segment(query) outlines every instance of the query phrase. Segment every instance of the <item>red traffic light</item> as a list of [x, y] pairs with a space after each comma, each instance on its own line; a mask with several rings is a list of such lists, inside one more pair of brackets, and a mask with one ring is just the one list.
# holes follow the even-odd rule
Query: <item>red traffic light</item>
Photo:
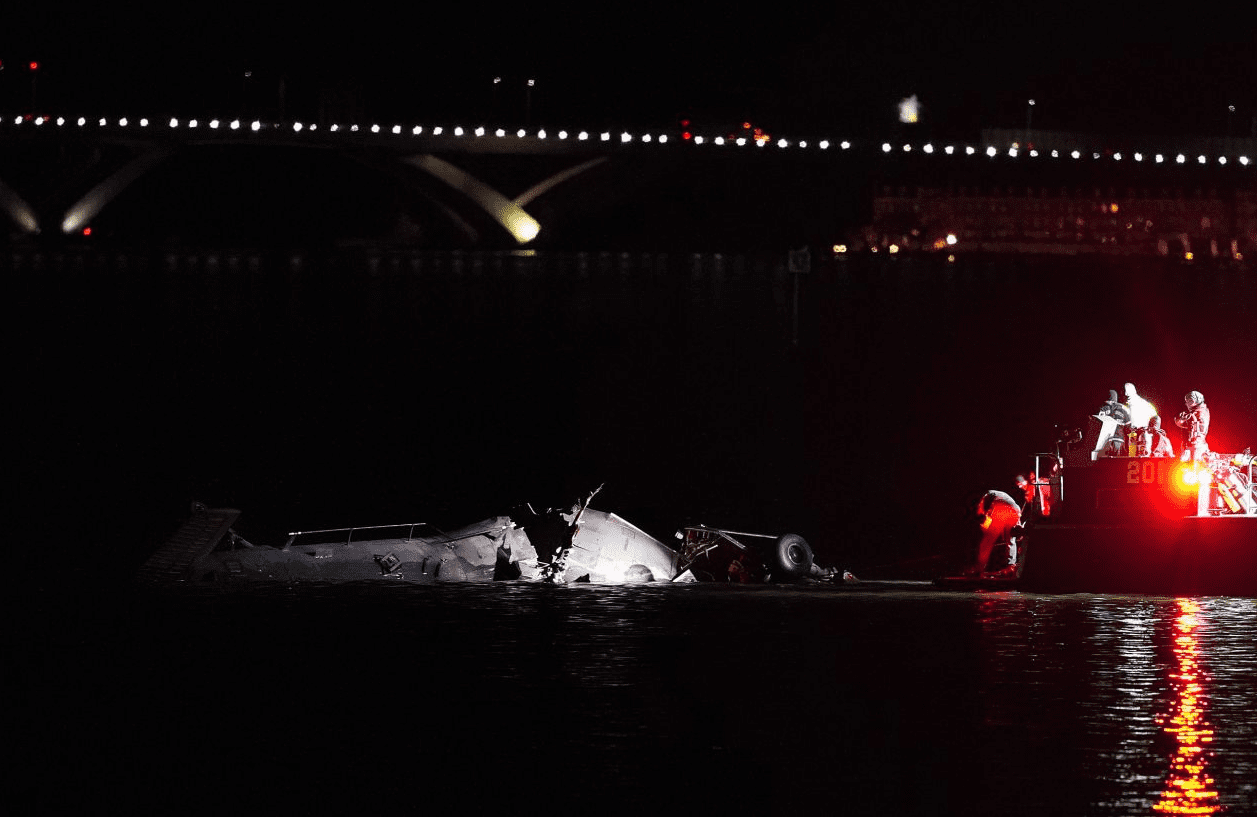
[[29, 68], [32, 72], [38, 70], [39, 64], [35, 61], [31, 61], [29, 64]]

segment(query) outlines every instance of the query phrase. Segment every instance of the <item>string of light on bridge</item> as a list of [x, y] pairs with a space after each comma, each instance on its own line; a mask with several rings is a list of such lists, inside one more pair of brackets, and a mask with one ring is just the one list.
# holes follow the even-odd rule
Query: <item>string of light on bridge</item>
[[[750, 137], [696, 136], [683, 140], [664, 134], [601, 131], [535, 130], [476, 127], [472, 128], [415, 125], [369, 126], [333, 124], [325, 127], [299, 122], [284, 124], [213, 119], [208, 120], [171, 118], [164, 123], [169, 130], [249, 131], [254, 133], [290, 131], [294, 134], [321, 132], [384, 135], [400, 137], [509, 138], [628, 144], [664, 144], [684, 142], [699, 146], [753, 146], [760, 149], [830, 150], [847, 151], [855, 147], [851, 141], [816, 140], [760, 139]], [[1253, 163], [1248, 155], [1210, 157], [1202, 153], [1107, 152], [1057, 149], [1046, 150], [1014, 144], [1004, 149], [988, 146], [981, 148], [970, 145], [905, 144], [898, 146], [883, 141], [880, 148], [884, 154], [921, 152], [927, 154], [1023, 158], [1081, 159], [1203, 165], [1209, 164], [1249, 166]], [[131, 119], [125, 116], [116, 119], [79, 117], [75, 118], [20, 115], [6, 121], [15, 126], [96, 128], [145, 129], [158, 126], [149, 118]]]

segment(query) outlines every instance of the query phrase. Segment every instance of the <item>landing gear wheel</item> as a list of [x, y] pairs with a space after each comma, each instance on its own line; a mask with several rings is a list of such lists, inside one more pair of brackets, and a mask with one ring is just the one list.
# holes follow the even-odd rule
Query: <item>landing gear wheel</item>
[[775, 566], [786, 579], [797, 579], [808, 575], [814, 561], [814, 553], [804, 538], [796, 534], [785, 534], [776, 540], [773, 550]]

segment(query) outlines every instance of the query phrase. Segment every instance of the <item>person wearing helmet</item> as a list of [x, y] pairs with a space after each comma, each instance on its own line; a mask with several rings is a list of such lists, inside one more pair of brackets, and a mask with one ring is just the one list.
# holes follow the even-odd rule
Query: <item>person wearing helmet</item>
[[1142, 429], [1147, 428], [1152, 417], [1158, 415], [1155, 407], [1147, 400], [1138, 394], [1135, 386], [1127, 381], [1125, 385], [1126, 406], [1130, 415], [1129, 423], [1133, 429]]
[[1150, 420], [1147, 428], [1140, 434], [1139, 451], [1139, 457], [1175, 457], [1173, 447], [1166, 432], [1162, 429], [1160, 417], [1154, 415]]
[[1209, 451], [1206, 440], [1210, 422], [1210, 413], [1202, 394], [1197, 391], [1190, 391], [1184, 398], [1186, 409], [1177, 416], [1175, 424], [1187, 432], [1187, 440], [1182, 456], [1183, 462], [1200, 460]]
[[1109, 398], [1096, 412], [1096, 416], [1102, 419], [1106, 418], [1110, 418], [1116, 422], [1118, 426], [1130, 423], [1130, 413], [1126, 406], [1118, 402], [1118, 396], [1116, 390], [1109, 390]]

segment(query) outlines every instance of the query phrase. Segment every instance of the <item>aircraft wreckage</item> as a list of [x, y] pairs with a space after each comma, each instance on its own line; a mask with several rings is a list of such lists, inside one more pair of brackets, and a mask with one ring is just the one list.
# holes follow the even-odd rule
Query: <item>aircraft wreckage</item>
[[804, 580], [829, 581], [842, 576], [839, 571], [818, 567], [809, 544], [798, 534], [775, 536], [728, 531], [699, 525], [678, 530], [679, 547], [672, 548], [614, 513], [588, 508], [597, 491], [568, 509], [537, 512], [528, 506], [447, 532], [425, 522], [293, 532], [281, 547], [252, 544], [232, 530], [241, 511], [193, 504], [190, 519], [140, 567], [141, 582], [229, 586], [245, 585], [252, 582], [331, 583], [374, 581], [413, 583], [520, 580], [554, 583], [586, 582], [612, 584], [658, 581], [778, 582]]

